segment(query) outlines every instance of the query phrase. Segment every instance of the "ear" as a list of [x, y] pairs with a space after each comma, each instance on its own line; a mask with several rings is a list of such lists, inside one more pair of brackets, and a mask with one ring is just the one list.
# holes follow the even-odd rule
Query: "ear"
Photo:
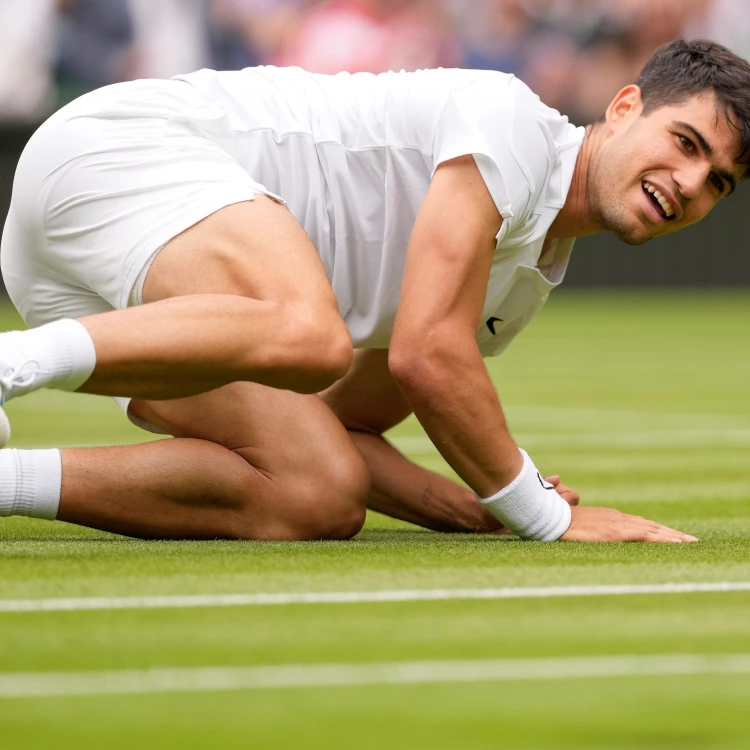
[[605, 117], [607, 123], [612, 126], [616, 127], [620, 123], [635, 116], [639, 116], [643, 108], [642, 96], [640, 88], [633, 83], [620, 90], [608, 106]]

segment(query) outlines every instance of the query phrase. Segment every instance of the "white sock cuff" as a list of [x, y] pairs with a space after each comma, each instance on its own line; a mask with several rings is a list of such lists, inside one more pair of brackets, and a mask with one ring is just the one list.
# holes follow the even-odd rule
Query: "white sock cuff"
[[18, 515], [51, 520], [55, 519], [59, 509], [62, 481], [62, 466], [60, 450], [54, 449], [30, 450], [5, 449], [0, 452], [0, 516]]
[[67, 391], [75, 391], [89, 379], [94, 370], [96, 362], [96, 354], [94, 345], [88, 330], [78, 320], [70, 319], [63, 319], [46, 325], [42, 327], [48, 336], [47, 340], [51, 348], [51, 354], [58, 372], [65, 374], [50, 385], [57, 389]]

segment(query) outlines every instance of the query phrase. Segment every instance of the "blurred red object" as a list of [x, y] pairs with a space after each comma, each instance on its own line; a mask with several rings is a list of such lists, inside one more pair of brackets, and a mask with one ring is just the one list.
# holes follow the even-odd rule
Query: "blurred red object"
[[440, 3], [409, 0], [334, 0], [320, 5], [305, 16], [290, 43], [282, 52], [278, 63], [282, 65], [297, 65], [309, 71], [320, 73], [336, 73], [342, 71], [375, 73], [390, 70], [411, 70], [457, 64], [460, 59], [459, 47]]

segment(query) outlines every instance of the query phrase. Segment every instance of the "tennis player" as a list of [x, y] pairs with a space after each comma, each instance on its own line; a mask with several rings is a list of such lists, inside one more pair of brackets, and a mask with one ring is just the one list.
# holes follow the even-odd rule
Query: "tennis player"
[[[711, 41], [679, 41], [657, 51], [636, 81], [617, 93], [600, 122], [581, 129], [544, 104], [520, 81], [504, 73], [455, 70], [325, 76], [268, 67], [117, 84], [86, 95], [52, 116], [32, 137], [19, 163], [2, 243], [2, 270], [9, 295], [32, 330], [0, 334], [0, 391], [5, 402], [42, 387], [116, 396], [134, 422], [173, 438], [127, 447], [0, 451], [0, 513], [62, 520], [143, 538], [303, 540], [348, 538], [357, 533], [369, 506], [437, 530], [512, 531], [528, 540], [686, 542], [696, 537], [617, 510], [577, 505], [578, 495], [554, 476], [546, 480], [512, 438], [482, 358], [499, 354], [530, 321], [563, 278], [575, 237], [606, 230], [635, 245], [699, 221], [744, 178], [750, 156], [750, 64]], [[413, 412], [466, 488], [410, 463], [382, 438], [383, 432]]]

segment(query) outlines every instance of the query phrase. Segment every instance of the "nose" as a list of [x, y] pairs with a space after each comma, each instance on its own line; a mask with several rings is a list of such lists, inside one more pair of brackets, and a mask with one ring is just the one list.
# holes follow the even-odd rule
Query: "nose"
[[674, 178], [677, 185], [682, 196], [689, 200], [694, 200], [699, 196], [708, 178], [710, 171], [710, 165], [702, 165], [695, 164], [688, 167], [687, 166], [674, 174]]

